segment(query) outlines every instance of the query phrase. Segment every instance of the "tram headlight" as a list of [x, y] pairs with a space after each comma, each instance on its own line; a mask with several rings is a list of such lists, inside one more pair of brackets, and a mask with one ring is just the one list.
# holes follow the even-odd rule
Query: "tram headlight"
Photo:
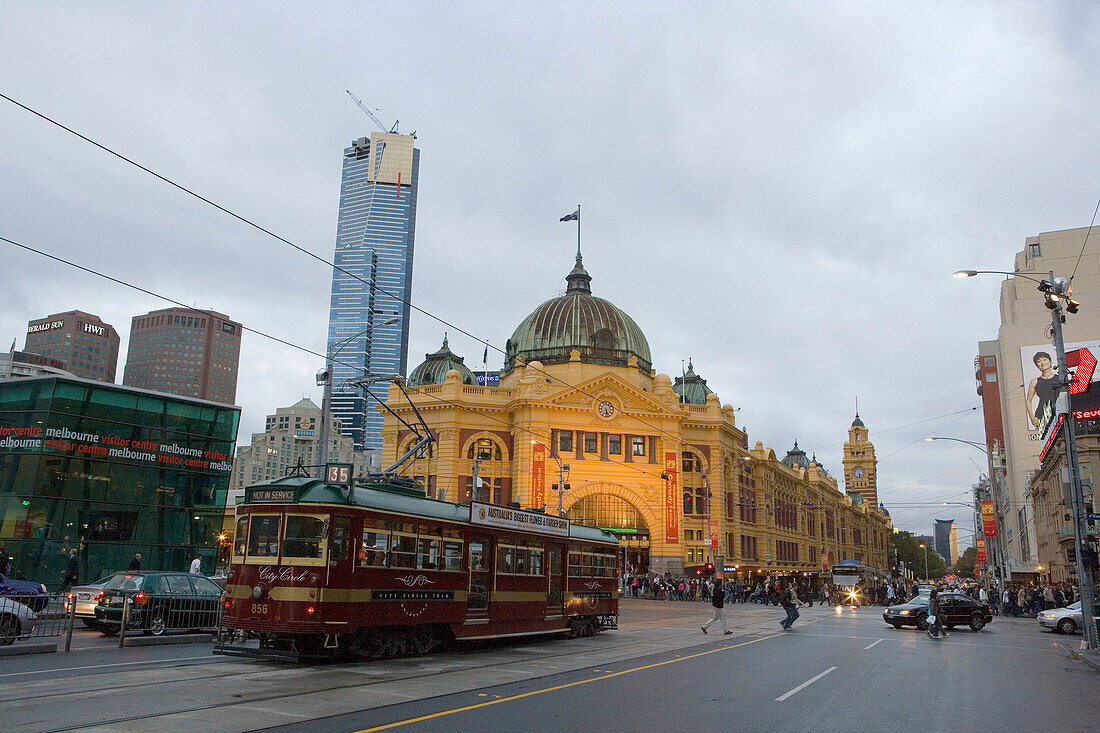
[[260, 585], [255, 585], [252, 590], [252, 597], [256, 600], [261, 600], [264, 594], [264, 588]]

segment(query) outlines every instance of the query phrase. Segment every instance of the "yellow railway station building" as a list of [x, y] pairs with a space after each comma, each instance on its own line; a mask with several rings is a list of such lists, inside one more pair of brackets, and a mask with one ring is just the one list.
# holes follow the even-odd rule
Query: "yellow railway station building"
[[[565, 294], [542, 303], [520, 323], [508, 341], [499, 386], [482, 386], [446, 342], [410, 373], [406, 389], [436, 440], [405, 468], [405, 474], [422, 482], [429, 496], [456, 502], [487, 501], [564, 514], [572, 521], [606, 528], [617, 535], [632, 570], [691, 574], [711, 563], [733, 578], [814, 576], [836, 564], [855, 562], [875, 569], [880, 577], [886, 577], [890, 517], [877, 500], [874, 448], [858, 415], [850, 427], [844, 453], [847, 495], [822, 465], [795, 445], [782, 459], [758, 441], [751, 448], [745, 431], [736, 426], [735, 414], [691, 367], [675, 379], [654, 370], [648, 343], [641, 329], [624, 311], [591, 293], [591, 279], [578, 252]], [[383, 466], [393, 462], [415, 444], [416, 436], [387, 412], [383, 433]], [[400, 390], [391, 384], [386, 404], [411, 423], [416, 421], [412, 408]]]

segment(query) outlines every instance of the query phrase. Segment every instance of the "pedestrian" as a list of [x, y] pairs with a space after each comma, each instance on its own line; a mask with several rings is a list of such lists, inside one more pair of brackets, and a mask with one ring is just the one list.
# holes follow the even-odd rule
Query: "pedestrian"
[[780, 623], [784, 630], [789, 630], [794, 621], [799, 617], [799, 613], [795, 604], [794, 597], [790, 584], [788, 584], [779, 599], [779, 601], [786, 613], [786, 618]]
[[702, 633], [707, 634], [708, 627], [716, 621], [720, 621], [723, 628], [723, 633], [727, 635], [732, 633], [728, 626], [725, 616], [724, 607], [724, 593], [721, 589], [722, 579], [716, 579], [715, 584], [715, 591], [711, 597], [711, 602], [713, 609], [713, 617], [701, 626]]
[[141, 555], [136, 553], [128, 568], [129, 571], [141, 571]]
[[197, 555], [192, 561], [190, 565], [189, 573], [195, 575], [199, 575], [201, 568], [201, 558]]
[[932, 622], [928, 624], [927, 632], [931, 638], [939, 638], [946, 637], [946, 633], [942, 628], [942, 620], [939, 613], [940, 607], [937, 588], [933, 587], [930, 592], [929, 601], [929, 613], [928, 620]]
[[10, 569], [8, 553], [5, 545], [0, 545], [0, 576], [7, 577], [10, 573]]
[[60, 595], [73, 586], [78, 584], [78, 570], [77, 549], [72, 549], [69, 556], [68, 565], [64, 575], [62, 584], [58, 590], [56, 595]]

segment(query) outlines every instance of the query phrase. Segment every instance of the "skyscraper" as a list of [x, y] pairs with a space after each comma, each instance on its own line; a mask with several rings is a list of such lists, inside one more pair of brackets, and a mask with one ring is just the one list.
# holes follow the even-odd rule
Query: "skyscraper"
[[934, 527], [935, 551], [949, 564], [954, 564], [958, 559], [958, 543], [957, 526], [954, 519], [936, 519]]
[[74, 310], [29, 321], [24, 351], [63, 362], [64, 368], [79, 377], [111, 383], [115, 380], [120, 339], [113, 326], [105, 323], [96, 315]]
[[[328, 352], [334, 365], [332, 377], [332, 411], [358, 449], [380, 449], [383, 418], [374, 399], [347, 382], [368, 375], [404, 374], [407, 368], [409, 313], [406, 303], [411, 297], [419, 157], [412, 135], [376, 132], [369, 138], [357, 138], [344, 152], [328, 336]], [[372, 386], [373, 393], [385, 399], [387, 388], [384, 383]]]
[[240, 325], [221, 313], [176, 307], [151, 312], [132, 319], [123, 384], [131, 386], [229, 404], [235, 403], [239, 356], [242, 330]]

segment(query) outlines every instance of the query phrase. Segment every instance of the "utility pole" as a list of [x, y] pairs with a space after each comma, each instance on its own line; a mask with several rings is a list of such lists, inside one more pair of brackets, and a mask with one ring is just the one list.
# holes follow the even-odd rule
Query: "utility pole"
[[1071, 306], [1070, 312], [1076, 312], [1076, 304], [1069, 299], [1070, 287], [1068, 280], [1055, 277], [1051, 270], [1049, 280], [1040, 284], [1039, 289], [1046, 294], [1047, 306], [1052, 312], [1052, 328], [1058, 366], [1057, 395], [1057, 418], [1063, 425], [1072, 500], [1072, 510], [1078, 582], [1080, 589], [1084, 638], [1089, 649], [1096, 651], [1100, 646], [1095, 618], [1095, 592], [1090, 567], [1086, 561], [1087, 535], [1083, 490], [1077, 452], [1075, 419], [1070, 408], [1069, 397], [1069, 387], [1072, 382], [1067, 366], [1062, 328], [1063, 313], [1062, 304], [1067, 301]]

